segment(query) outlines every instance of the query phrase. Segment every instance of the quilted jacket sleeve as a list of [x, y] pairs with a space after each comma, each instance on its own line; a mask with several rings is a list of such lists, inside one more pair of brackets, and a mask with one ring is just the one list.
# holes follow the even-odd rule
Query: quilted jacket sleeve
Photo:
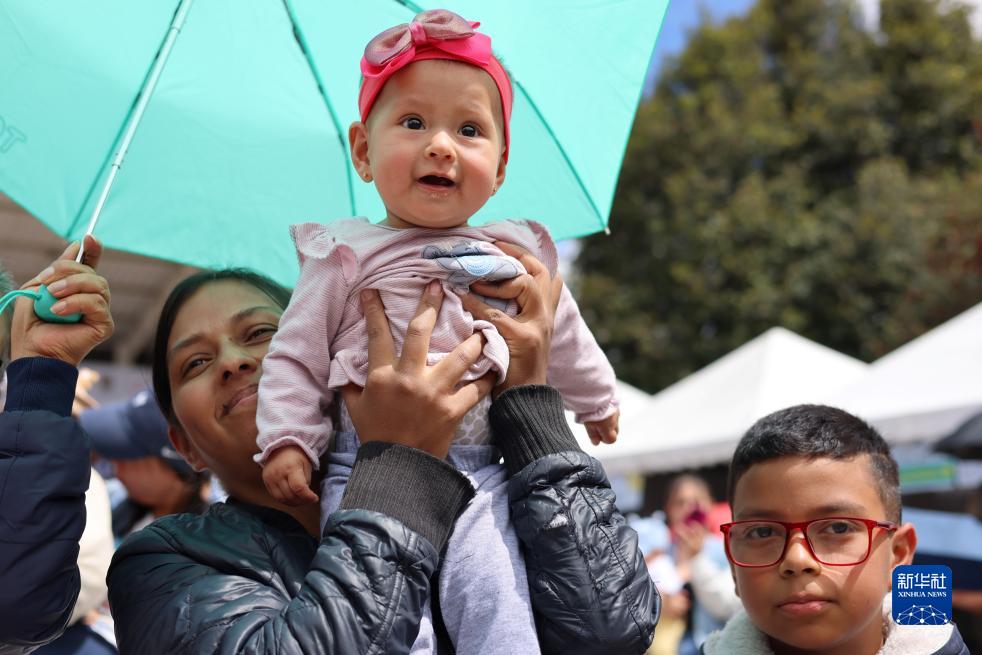
[[81, 586], [76, 561], [85, 521], [84, 495], [89, 482], [89, 440], [70, 414], [77, 372], [75, 368], [57, 360], [35, 357], [15, 360], [8, 369], [9, 391], [6, 410], [0, 414], [0, 654], [25, 653], [52, 640], [63, 631], [72, 613]]
[[650, 646], [660, 609], [660, 599], [637, 544], [637, 537], [615, 506], [615, 497], [600, 464], [580, 450], [565, 421], [561, 395], [549, 386], [525, 386], [507, 390], [492, 403], [491, 416], [493, 435], [513, 476], [509, 484], [511, 514], [525, 557], [542, 652], [560, 654], [642, 654]]
[[226, 505], [217, 506], [203, 516], [183, 515], [164, 518], [128, 538], [116, 553], [108, 576], [109, 594], [120, 652], [146, 655], [215, 654], [407, 654], [415, 638], [440, 550], [448, 537], [453, 520], [474, 492], [465, 478], [444, 463], [410, 449], [368, 443], [361, 448], [340, 510], [330, 516], [316, 549], [308, 534], [273, 529], [253, 515]]

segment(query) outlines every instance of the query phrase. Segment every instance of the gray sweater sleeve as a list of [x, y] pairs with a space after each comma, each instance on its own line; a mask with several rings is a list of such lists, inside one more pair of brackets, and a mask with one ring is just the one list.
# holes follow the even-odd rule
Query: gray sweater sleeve
[[510, 472], [514, 473], [509, 485], [511, 516], [523, 548], [542, 653], [583, 654], [642, 654], [650, 646], [660, 609], [660, 599], [637, 544], [637, 535], [614, 505], [616, 500], [601, 465], [579, 448], [566, 423], [560, 394], [549, 386], [526, 386], [509, 389], [493, 402], [491, 410], [492, 431]]

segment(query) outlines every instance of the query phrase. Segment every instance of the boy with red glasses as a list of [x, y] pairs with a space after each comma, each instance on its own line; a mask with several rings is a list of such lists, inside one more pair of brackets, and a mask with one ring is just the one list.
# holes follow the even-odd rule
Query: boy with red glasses
[[893, 567], [910, 563], [917, 543], [913, 525], [902, 524], [898, 468], [884, 439], [865, 422], [841, 410], [824, 406], [802, 405], [775, 412], [754, 424], [738, 443], [729, 471], [728, 495], [734, 521], [721, 526], [736, 588], [745, 609], [703, 643], [703, 655], [784, 655], [805, 653], [827, 655], [969, 655], [955, 625], [896, 625], [890, 616], [889, 594]]

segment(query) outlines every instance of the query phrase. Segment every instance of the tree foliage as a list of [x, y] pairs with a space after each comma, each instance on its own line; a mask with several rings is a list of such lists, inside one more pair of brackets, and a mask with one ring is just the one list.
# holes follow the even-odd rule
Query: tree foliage
[[709, 363], [772, 326], [779, 325], [841, 351], [870, 361], [982, 300], [982, 142], [976, 131], [982, 118], [982, 46], [972, 36], [966, 8], [945, 0], [882, 0], [879, 30], [867, 29], [857, 8], [846, 0], [760, 0], [746, 16], [718, 25], [705, 23], [692, 36], [686, 50], [665, 68], [654, 94], [639, 109], [611, 215], [612, 235], [587, 238], [578, 258], [574, 283], [584, 313], [622, 378], [652, 392]]

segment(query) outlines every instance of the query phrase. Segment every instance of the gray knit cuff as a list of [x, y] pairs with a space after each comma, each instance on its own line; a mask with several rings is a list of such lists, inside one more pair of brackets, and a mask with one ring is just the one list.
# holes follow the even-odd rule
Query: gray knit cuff
[[561, 394], [555, 389], [546, 385], [525, 385], [511, 388], [502, 393], [491, 405], [490, 420], [495, 442], [503, 454], [505, 465], [512, 476], [536, 459], [555, 453], [581, 450], [566, 421]]
[[361, 509], [375, 511], [397, 519], [430, 541], [438, 552], [442, 550], [452, 531], [456, 519], [473, 496], [475, 491], [467, 478], [447, 463], [417, 449], [383, 442], [369, 442], [360, 446], [339, 509]]

